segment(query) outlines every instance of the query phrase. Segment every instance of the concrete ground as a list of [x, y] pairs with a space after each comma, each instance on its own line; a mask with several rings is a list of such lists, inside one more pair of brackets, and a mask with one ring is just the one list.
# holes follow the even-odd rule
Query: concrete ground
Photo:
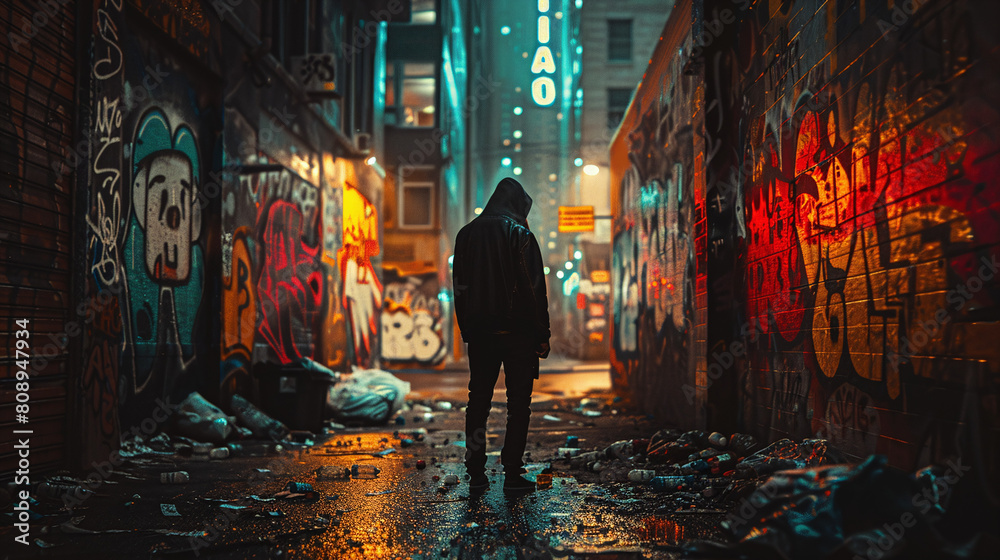
[[[722, 538], [717, 528], [720, 512], [674, 512], [657, 493], [626, 483], [602, 483], [596, 474], [570, 470], [566, 460], [555, 462], [553, 486], [520, 496], [504, 495], [500, 473], [491, 472], [491, 486], [482, 496], [471, 495], [464, 474], [463, 411], [468, 373], [460, 371], [400, 373], [399, 377], [411, 383], [410, 404], [454, 403], [450, 411], [435, 411], [429, 423], [418, 410], [402, 413], [405, 424], [376, 428], [338, 430], [329, 439], [274, 454], [201, 461], [169, 455], [140, 458], [116, 471], [97, 491], [70, 512], [60, 510], [61, 500], [42, 497], [33, 509], [43, 517], [31, 521], [33, 546], [5, 546], [4, 557], [93, 558], [107, 559], [157, 557], [182, 558], [550, 558], [554, 557], [673, 558], [679, 541], [692, 537]], [[607, 365], [563, 361], [547, 365], [536, 384], [528, 448], [529, 469], [532, 473], [549, 464], [568, 435], [576, 435], [583, 449], [601, 449], [617, 440], [648, 436], [656, 429], [647, 419], [618, 409], [609, 390]], [[490, 468], [496, 469], [504, 424], [504, 394], [498, 390], [490, 420]], [[374, 479], [318, 480], [315, 469], [345, 468], [356, 465], [375, 465], [381, 472]], [[596, 418], [572, 410], [583, 396], [599, 399], [608, 406]], [[318, 495], [286, 499], [279, 494], [291, 482], [309, 482]], [[403, 448], [394, 431], [426, 429], [425, 441]], [[191, 481], [183, 484], [160, 484], [160, 472], [187, 470]], [[9, 523], [2, 529], [6, 543], [15, 536]], [[459, 484], [444, 484], [449, 473], [459, 476]], [[390, 446], [396, 452], [374, 456]], [[427, 468], [417, 469], [418, 459], [426, 462]]]

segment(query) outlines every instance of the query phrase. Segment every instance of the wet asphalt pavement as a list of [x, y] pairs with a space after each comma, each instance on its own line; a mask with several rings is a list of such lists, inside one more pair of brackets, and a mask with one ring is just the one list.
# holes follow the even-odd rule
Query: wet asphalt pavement
[[[282, 451], [210, 461], [198, 461], [173, 455], [144, 456], [121, 468], [71, 513], [59, 510], [60, 500], [42, 497], [34, 510], [44, 516], [32, 522], [33, 547], [4, 551], [10, 557], [88, 558], [435, 558], [675, 558], [678, 543], [690, 538], [724, 539], [718, 527], [722, 512], [680, 508], [643, 486], [602, 481], [600, 474], [571, 469], [567, 460], [553, 460], [568, 435], [576, 435], [581, 449], [601, 449], [618, 440], [647, 437], [657, 428], [648, 419], [621, 411], [607, 388], [606, 369], [571, 365], [564, 373], [543, 374], [536, 387], [528, 445], [529, 477], [550, 464], [554, 473], [551, 487], [520, 495], [504, 494], [498, 464], [505, 414], [502, 389], [497, 393], [490, 419], [489, 489], [471, 496], [464, 469], [463, 400], [466, 372], [399, 375], [413, 384], [409, 405], [453, 402], [452, 410], [435, 410], [430, 422], [421, 411], [402, 412], [404, 425], [337, 430], [310, 445], [289, 445]], [[381, 470], [375, 479], [330, 480], [328, 474], [353, 465], [372, 465]], [[604, 403], [600, 416], [587, 416], [573, 410], [584, 393]], [[289, 482], [310, 483], [316, 495], [281, 497]], [[160, 472], [187, 470], [191, 480], [183, 484], [160, 484]], [[415, 437], [420, 428], [424, 439], [403, 448], [401, 437]], [[457, 475], [458, 484], [447, 484], [449, 474]]]

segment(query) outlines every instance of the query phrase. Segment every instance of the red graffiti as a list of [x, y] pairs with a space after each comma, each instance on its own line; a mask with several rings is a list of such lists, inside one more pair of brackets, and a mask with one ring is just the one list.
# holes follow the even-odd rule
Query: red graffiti
[[261, 320], [258, 331], [275, 352], [283, 365], [312, 354], [310, 333], [322, 302], [323, 277], [319, 269], [318, 258], [321, 246], [310, 247], [304, 240], [304, 220], [296, 204], [276, 199], [267, 212], [267, 223], [262, 238], [264, 254], [264, 264], [257, 283], [257, 292], [260, 298]]

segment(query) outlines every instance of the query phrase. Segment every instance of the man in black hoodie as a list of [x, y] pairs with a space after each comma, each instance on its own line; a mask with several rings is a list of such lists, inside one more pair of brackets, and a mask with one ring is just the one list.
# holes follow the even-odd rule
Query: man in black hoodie
[[538, 377], [539, 359], [548, 357], [550, 332], [543, 262], [538, 244], [528, 227], [527, 216], [533, 201], [516, 180], [506, 177], [499, 183], [481, 215], [461, 229], [456, 239], [453, 269], [456, 313], [463, 340], [467, 342], [470, 369], [469, 402], [466, 413], [466, 466], [472, 490], [484, 489], [489, 483], [485, 475], [486, 451], [486, 424], [501, 362], [504, 366], [507, 397], [507, 428], [501, 459], [505, 475], [504, 490], [525, 491], [533, 488], [532, 483], [521, 476], [524, 471], [522, 458], [526, 445], [533, 381]]

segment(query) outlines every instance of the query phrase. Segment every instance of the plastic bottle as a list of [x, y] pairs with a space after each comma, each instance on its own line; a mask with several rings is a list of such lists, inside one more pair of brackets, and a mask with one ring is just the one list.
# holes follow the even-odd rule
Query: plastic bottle
[[78, 485], [65, 484], [59, 483], [41, 482], [36, 488], [36, 494], [40, 496], [56, 498], [66, 495], [73, 495], [86, 494], [91, 491], [85, 489]]
[[698, 459], [707, 459], [715, 456], [721, 453], [717, 450], [712, 448], [706, 448], [697, 453], [689, 454], [688, 460], [689, 462], [694, 461]]
[[709, 464], [710, 471], [714, 474], [721, 474], [731, 469], [735, 465], [736, 457], [729, 453], [724, 453], [710, 458], [705, 461]]
[[164, 472], [160, 474], [160, 479], [162, 484], [181, 484], [189, 482], [190, 478], [188, 472], [184, 471], [176, 471], [172, 472]]
[[685, 464], [680, 467], [682, 474], [692, 474], [709, 472], [711, 468], [707, 461], [703, 459], [698, 459]]
[[352, 477], [356, 479], [376, 478], [381, 471], [380, 469], [373, 465], [369, 464], [356, 464], [351, 467]]
[[289, 482], [285, 489], [290, 492], [295, 493], [308, 494], [314, 492], [312, 485], [308, 483], [298, 482]]
[[652, 478], [649, 483], [654, 490], [660, 492], [673, 492], [682, 490], [686, 490], [696, 485], [697, 481], [696, 477], [688, 475], [682, 475], [680, 476], [657, 476]]
[[345, 467], [325, 466], [317, 468], [314, 472], [317, 480], [341, 480], [350, 478], [351, 474], [351, 469]]
[[210, 459], [226, 459], [230, 457], [230, 449], [227, 447], [219, 447], [211, 450], [209, 454]]
[[712, 432], [708, 437], [709, 444], [718, 449], [724, 449], [728, 443], [728, 439], [722, 434], [718, 432]]
[[655, 471], [646, 469], [632, 469], [628, 474], [628, 479], [632, 482], [642, 483], [643, 482], [648, 482], [655, 477]]

